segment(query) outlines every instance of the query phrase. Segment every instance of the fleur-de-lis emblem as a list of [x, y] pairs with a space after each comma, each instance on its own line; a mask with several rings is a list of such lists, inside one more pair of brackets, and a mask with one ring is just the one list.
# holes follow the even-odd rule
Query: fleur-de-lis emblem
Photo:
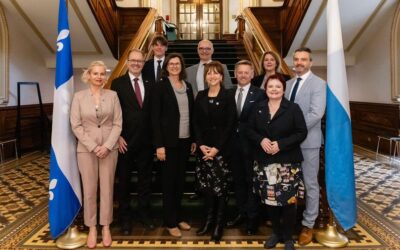
[[60, 41], [68, 37], [70, 32], [68, 31], [70, 30], [65, 29], [63, 30], [61, 30], [57, 38], [57, 51], [60, 52], [63, 48], [64, 46], [62, 42]]
[[49, 199], [51, 202], [54, 198], [54, 194], [51, 190], [55, 189], [57, 184], [57, 179], [53, 179], [50, 181], [49, 188]]

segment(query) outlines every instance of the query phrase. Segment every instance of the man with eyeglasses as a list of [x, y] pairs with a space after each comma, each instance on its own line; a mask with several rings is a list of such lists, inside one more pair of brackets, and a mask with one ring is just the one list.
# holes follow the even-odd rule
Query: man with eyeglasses
[[[198, 44], [197, 51], [200, 59], [199, 63], [186, 68], [186, 73], [187, 77], [186, 79], [192, 86], [195, 97], [198, 92], [207, 88], [204, 82], [204, 65], [212, 61], [212, 57], [214, 50], [213, 45], [211, 41], [206, 39], [202, 39]], [[223, 83], [225, 88], [228, 89], [233, 87], [230, 75], [228, 70], [225, 64], [223, 64], [224, 70], [224, 79]]]
[[121, 228], [123, 235], [130, 235], [132, 230], [130, 201], [131, 181], [131, 174], [133, 170], [137, 170], [138, 182], [137, 180], [136, 190], [138, 194], [138, 212], [139, 218], [146, 228], [153, 229], [154, 224], [149, 213], [150, 209], [150, 203], [153, 153], [150, 115], [150, 96], [155, 82], [147, 75], [142, 73], [144, 62], [144, 55], [142, 51], [137, 49], [132, 49], [129, 53], [127, 62], [128, 72], [124, 75], [112, 81], [111, 89], [117, 92], [121, 106], [123, 119], [123, 125], [121, 135], [119, 139], [119, 155], [117, 168], [118, 182], [118, 191], [119, 205], [118, 214]]

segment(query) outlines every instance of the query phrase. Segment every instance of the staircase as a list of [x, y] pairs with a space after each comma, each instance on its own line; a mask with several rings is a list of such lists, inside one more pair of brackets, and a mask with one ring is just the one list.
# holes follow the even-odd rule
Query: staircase
[[[214, 48], [214, 51], [212, 59], [217, 60], [224, 64], [226, 64], [232, 79], [232, 83], [236, 84], [236, 80], [234, 77], [234, 67], [236, 62], [243, 59], [249, 59], [246, 53], [246, 51], [242, 43], [238, 41], [234, 40], [212, 40]], [[177, 40], [169, 43], [168, 48], [168, 53], [176, 52], [182, 54], [185, 61], [185, 66], [188, 67], [198, 63], [199, 59], [197, 52], [197, 45], [199, 41], [193, 40]]]

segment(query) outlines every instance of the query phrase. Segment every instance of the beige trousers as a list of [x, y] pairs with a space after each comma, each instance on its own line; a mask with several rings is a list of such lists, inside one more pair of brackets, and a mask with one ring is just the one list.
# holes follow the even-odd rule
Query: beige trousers
[[118, 150], [112, 150], [106, 158], [102, 159], [98, 158], [94, 153], [79, 152], [77, 155], [78, 166], [81, 176], [83, 188], [84, 220], [85, 225], [89, 227], [97, 225], [97, 194], [98, 186], [100, 186], [100, 225], [107, 225], [111, 224], [113, 217], [113, 199], [114, 179], [118, 154]]

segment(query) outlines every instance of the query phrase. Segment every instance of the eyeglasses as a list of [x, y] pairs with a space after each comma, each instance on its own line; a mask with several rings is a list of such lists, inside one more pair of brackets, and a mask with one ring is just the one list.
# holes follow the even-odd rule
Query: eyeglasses
[[130, 63], [133, 63], [140, 64], [144, 63], [144, 60], [139, 60], [131, 59], [126, 60]]
[[213, 49], [209, 47], [198, 47], [198, 50], [203, 51], [210, 51]]

